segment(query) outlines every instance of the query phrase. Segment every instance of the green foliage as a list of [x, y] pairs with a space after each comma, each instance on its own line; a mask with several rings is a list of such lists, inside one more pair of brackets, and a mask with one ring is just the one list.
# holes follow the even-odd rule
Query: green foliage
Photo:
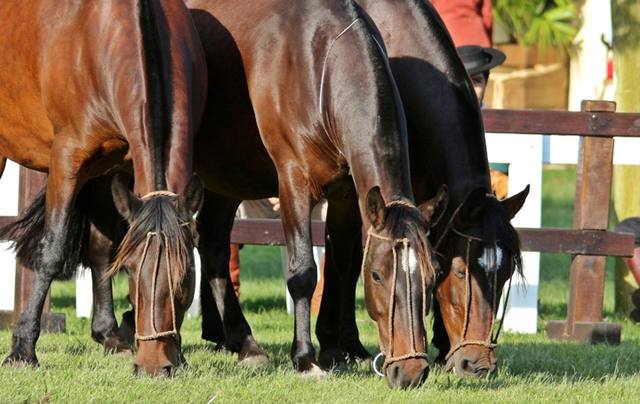
[[493, 6], [494, 17], [506, 26], [518, 43], [527, 46], [537, 46], [542, 48], [553, 47], [568, 47], [577, 33], [577, 10], [573, 0], [495, 0]]

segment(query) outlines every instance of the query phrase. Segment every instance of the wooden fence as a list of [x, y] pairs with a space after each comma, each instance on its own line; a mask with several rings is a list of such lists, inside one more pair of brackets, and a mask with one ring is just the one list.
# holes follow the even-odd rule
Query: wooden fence
[[[582, 112], [531, 110], [483, 110], [485, 128], [486, 132], [512, 134], [530, 134], [577, 135], [581, 137], [577, 170], [576, 196], [573, 229], [545, 228], [541, 229], [525, 228], [518, 229], [524, 251], [534, 251], [550, 253], [564, 253], [573, 255], [570, 272], [567, 321], [547, 321], [547, 334], [555, 339], [570, 339], [588, 342], [618, 343], [620, 339], [621, 325], [602, 322], [602, 308], [604, 288], [605, 256], [632, 256], [634, 247], [634, 235], [607, 231], [612, 180], [614, 136], [629, 137], [640, 137], [640, 113], [615, 113], [615, 102], [583, 101]], [[285, 240], [280, 220], [237, 219], [232, 230], [232, 242], [246, 244], [283, 245]], [[312, 225], [313, 245], [324, 245], [324, 223], [315, 220]]]

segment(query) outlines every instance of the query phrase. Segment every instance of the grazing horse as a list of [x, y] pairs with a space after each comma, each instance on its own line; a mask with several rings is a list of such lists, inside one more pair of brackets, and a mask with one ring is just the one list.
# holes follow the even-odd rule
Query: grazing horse
[[[359, 205], [362, 220], [369, 229], [363, 267], [368, 311], [378, 325], [381, 348], [388, 354], [384, 366], [389, 384], [404, 387], [422, 384], [428, 373], [423, 320], [434, 275], [426, 228], [435, 200], [418, 208], [412, 203], [404, 115], [379, 37], [370, 20], [352, 1], [295, 1], [271, 0], [245, 6], [230, 1], [188, 0], [208, 59], [222, 57], [228, 62], [209, 69], [211, 90], [217, 97], [210, 97], [198, 140], [195, 164], [208, 192], [198, 221], [203, 268], [223, 319], [242, 316], [228, 275], [229, 237], [237, 205], [241, 199], [256, 199], [278, 194], [289, 259], [286, 279], [294, 304], [294, 337], [291, 356], [295, 368], [301, 371], [319, 370], [310, 337], [309, 300], [316, 285], [316, 270], [312, 254], [310, 215], [312, 207], [323, 195], [329, 201], [327, 222], [352, 225], [351, 238], [346, 238], [330, 224], [327, 238], [344, 241], [335, 250], [361, 245]], [[243, 321], [225, 322], [225, 345], [233, 347], [237, 333], [244, 334]]]
[[[135, 195], [121, 180], [113, 183], [114, 204], [131, 225], [116, 258], [116, 265], [124, 265], [131, 273], [130, 292], [138, 309], [136, 321], [137, 369], [152, 374], [167, 374], [180, 361], [179, 325], [193, 293], [192, 258], [195, 230], [192, 217], [202, 201], [201, 183], [193, 177], [192, 155], [194, 131], [202, 111], [206, 94], [206, 67], [201, 45], [187, 9], [180, 0], [100, 0], [73, 2], [4, 0], [0, 3], [0, 154], [24, 166], [48, 173], [47, 187], [17, 222], [2, 230], [3, 238], [14, 240], [19, 260], [35, 271], [35, 281], [28, 305], [14, 330], [11, 352], [3, 364], [38, 365], [35, 348], [40, 331], [40, 321], [44, 300], [53, 278], [69, 278], [81, 260], [81, 244], [88, 227], [83, 188], [87, 183], [111, 170], [133, 171]], [[115, 339], [115, 324], [106, 321], [93, 337]]]
[[[442, 183], [449, 188], [449, 202], [441, 220], [431, 230], [430, 238], [440, 261], [434, 304], [435, 317], [433, 342], [440, 351], [439, 361], [447, 361], [447, 368], [454, 368], [459, 375], [480, 376], [497, 369], [494, 348], [499, 330], [494, 333], [494, 324], [503, 285], [520, 266], [520, 248], [517, 234], [509, 222], [521, 207], [528, 193], [528, 189], [504, 201], [498, 202], [491, 192], [489, 169], [480, 109], [470, 81], [447, 31], [433, 7], [422, 0], [357, 0], [378, 26], [387, 48], [391, 68], [405, 108], [409, 137], [411, 176], [416, 202], [420, 203], [436, 193]], [[342, 285], [350, 283], [350, 292], [337, 294], [327, 293], [323, 299], [316, 329], [322, 350], [339, 342], [347, 353], [358, 356], [357, 328], [353, 318], [353, 293], [358, 273], [353, 272], [348, 282], [340, 281]], [[327, 259], [325, 287], [332, 291], [333, 279], [346, 272], [337, 271], [331, 260]], [[328, 356], [327, 360], [340, 361], [339, 357]], [[349, 315], [337, 318], [339, 310]]]
[[[379, 37], [368, 17], [352, 1], [271, 0], [245, 5], [232, 1], [192, 0], [188, 1], [209, 62], [222, 57], [226, 63], [209, 65], [209, 99], [196, 143], [195, 168], [205, 185], [205, 200], [198, 218], [204, 286], [213, 289], [217, 308], [203, 307], [203, 315], [224, 318], [223, 343], [245, 360], [267, 357], [254, 341], [228, 278], [229, 236], [239, 201], [279, 195], [289, 257], [287, 284], [295, 305], [294, 338], [290, 354], [295, 368], [303, 372], [320, 372], [310, 334], [309, 302], [316, 283], [316, 270], [311, 251], [310, 216], [312, 207], [322, 197], [329, 199], [327, 237], [335, 241], [336, 260], [351, 253], [353, 246], [363, 245], [360, 231], [363, 221], [369, 229], [363, 269], [369, 313], [378, 324], [381, 348], [388, 354], [384, 366], [390, 386], [418, 386], [428, 375], [424, 322], [435, 273], [426, 228], [439, 199], [415, 207], [410, 184], [404, 115]], [[338, 231], [346, 225], [351, 231], [347, 238]]]

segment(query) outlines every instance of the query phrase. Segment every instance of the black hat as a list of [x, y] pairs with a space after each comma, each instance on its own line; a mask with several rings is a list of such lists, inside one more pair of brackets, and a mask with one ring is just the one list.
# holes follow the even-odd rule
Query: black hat
[[505, 61], [506, 57], [504, 53], [497, 49], [491, 48], [485, 48], [473, 45], [466, 45], [457, 48], [458, 53], [464, 65], [470, 76], [485, 72], [501, 64]]
[[618, 232], [622, 232], [631, 233], [635, 235], [635, 245], [640, 246], [640, 217], [631, 217], [623, 220], [614, 228]]

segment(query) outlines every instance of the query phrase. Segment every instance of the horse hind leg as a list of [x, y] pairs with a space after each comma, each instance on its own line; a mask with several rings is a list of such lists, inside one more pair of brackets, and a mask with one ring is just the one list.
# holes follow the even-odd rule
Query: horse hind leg
[[[268, 357], [264, 350], [258, 345], [252, 335], [251, 329], [243, 314], [229, 276], [230, 234], [238, 201], [223, 197], [206, 191], [203, 206], [198, 216], [198, 229], [200, 238], [198, 248], [201, 259], [202, 271], [202, 283], [205, 287], [201, 289], [201, 293], [203, 305], [202, 321], [203, 325], [203, 338], [220, 342], [230, 351], [238, 353], [239, 364], [249, 366], [259, 366], [264, 364], [268, 361]], [[216, 304], [212, 305], [211, 293]]]

